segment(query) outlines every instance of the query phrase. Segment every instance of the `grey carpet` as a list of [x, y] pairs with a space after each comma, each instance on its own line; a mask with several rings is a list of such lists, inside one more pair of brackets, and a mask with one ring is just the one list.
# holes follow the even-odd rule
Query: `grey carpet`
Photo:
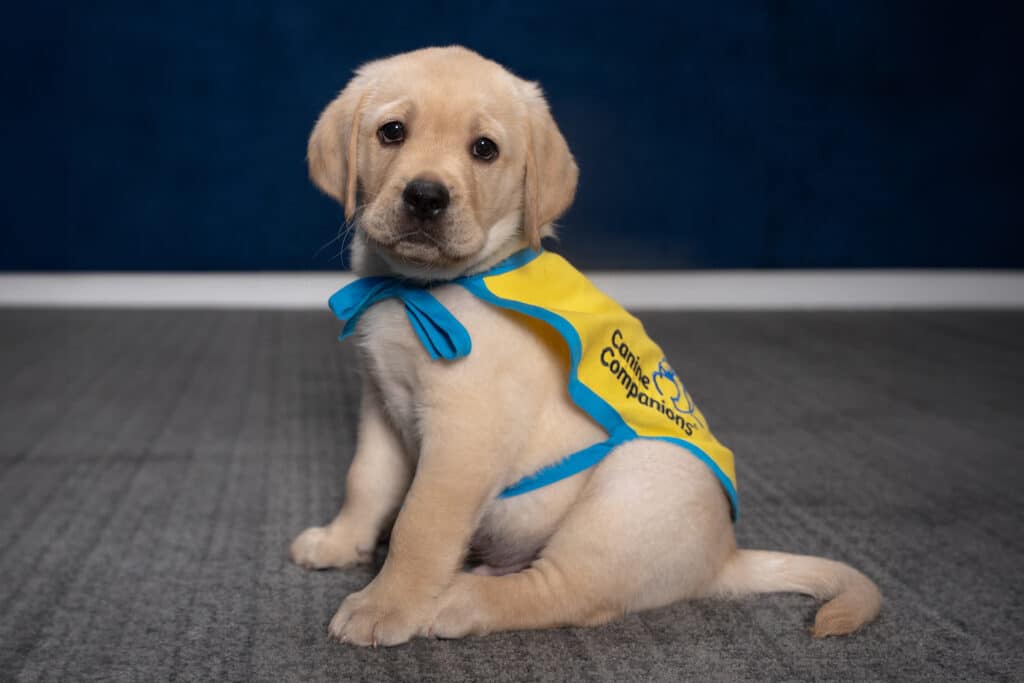
[[371, 568], [309, 574], [287, 563], [285, 546], [302, 527], [328, 520], [339, 505], [344, 473], [352, 452], [357, 392], [350, 346], [334, 341], [338, 326], [327, 312], [2, 311], [0, 327], [0, 678], [7, 680], [435, 680], [843, 680], [1022, 680], [1022, 562], [1024, 315], [1004, 313], [651, 314], [642, 317], [671, 357], [688, 360], [680, 370], [721, 438], [737, 452], [742, 514], [737, 534], [744, 545], [824, 555], [850, 561], [877, 580], [887, 599], [879, 621], [852, 637], [814, 642], [805, 631], [816, 606], [809, 598], [780, 594], [729, 602], [704, 600], [633, 615], [606, 627], [502, 634], [460, 641], [419, 640], [392, 650], [360, 650], [327, 640], [325, 626], [342, 598], [371, 579]]

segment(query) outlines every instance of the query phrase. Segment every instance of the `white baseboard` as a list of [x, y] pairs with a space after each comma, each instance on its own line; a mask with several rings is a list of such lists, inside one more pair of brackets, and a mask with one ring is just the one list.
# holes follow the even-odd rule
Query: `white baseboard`
[[[587, 273], [595, 284], [628, 308], [653, 310], [764, 309], [768, 310], [817, 309], [1024, 308], [1024, 273], [984, 271], [842, 271], [598, 271]], [[249, 272], [245, 273], [192, 273], [0, 274], [0, 306], [37, 307], [235, 308], [324, 309], [329, 295], [353, 279], [349, 272]]]

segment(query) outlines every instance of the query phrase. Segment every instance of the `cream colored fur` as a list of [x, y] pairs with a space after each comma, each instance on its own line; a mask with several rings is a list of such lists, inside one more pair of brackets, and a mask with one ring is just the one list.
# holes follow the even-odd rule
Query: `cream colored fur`
[[[503, 488], [574, 451], [607, 438], [603, 431], [570, 401], [566, 388], [567, 352], [561, 339], [546, 326], [481, 302], [458, 285], [442, 285], [431, 291], [472, 334], [473, 353], [457, 362], [432, 361], [412, 331], [400, 303], [390, 299], [373, 306], [360, 321], [357, 337], [363, 372], [363, 393], [357, 450], [346, 481], [344, 506], [330, 525], [304, 530], [290, 546], [293, 561], [308, 568], [344, 567], [368, 559], [380, 535], [391, 528], [389, 554], [378, 576], [364, 589], [347, 597], [328, 627], [331, 636], [360, 645], [395, 645], [421, 635], [454, 637], [500, 630], [598, 624], [626, 613], [700, 596], [795, 590], [826, 600], [812, 630], [817, 637], [849, 633], [874, 618], [880, 608], [880, 592], [868, 578], [845, 564], [817, 558], [736, 549], [727, 499], [708, 467], [682, 449], [664, 442], [638, 440], [621, 445], [596, 467], [550, 486], [510, 499], [495, 498]], [[362, 275], [390, 273], [421, 280], [441, 280], [484, 269], [551, 232], [551, 224], [570, 204], [576, 187], [576, 165], [535, 84], [524, 82], [494, 63], [462, 48], [431, 48], [367, 64], [319, 119], [309, 142], [312, 181], [344, 204], [357, 229], [352, 247], [354, 267]], [[401, 189], [415, 176], [443, 181], [452, 196], [441, 237], [405, 243], [410, 230], [402, 214]], [[382, 146], [375, 131], [391, 119], [404, 121], [408, 135], [402, 145]], [[499, 144], [499, 159], [486, 164], [468, 154], [473, 140], [484, 134]], [[471, 572], [463, 566], [471, 545], [481, 565]]]

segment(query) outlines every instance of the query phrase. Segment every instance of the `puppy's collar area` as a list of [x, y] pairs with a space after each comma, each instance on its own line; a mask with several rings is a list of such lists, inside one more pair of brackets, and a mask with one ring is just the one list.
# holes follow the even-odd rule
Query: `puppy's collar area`
[[357, 280], [336, 293], [329, 300], [330, 309], [345, 323], [339, 339], [344, 339], [353, 333], [362, 314], [373, 305], [385, 299], [396, 298], [401, 300], [413, 329], [432, 359], [454, 360], [468, 355], [471, 350], [471, 338], [464, 326], [425, 288], [409, 284], [397, 278], [385, 277], [368, 277]]
[[[385, 299], [394, 298], [401, 300], [411, 325], [425, 349], [433, 360], [454, 360], [469, 355], [472, 347], [470, 335], [463, 325], [429, 292], [430, 288], [447, 282], [420, 284], [397, 277], [378, 276], [359, 279], [332, 295], [329, 301], [330, 308], [345, 324], [339, 338], [344, 339], [353, 333], [362, 314], [373, 305]], [[510, 256], [484, 272], [458, 278], [454, 282], [465, 285], [471, 281], [505, 273], [525, 266], [541, 253], [525, 249]]]

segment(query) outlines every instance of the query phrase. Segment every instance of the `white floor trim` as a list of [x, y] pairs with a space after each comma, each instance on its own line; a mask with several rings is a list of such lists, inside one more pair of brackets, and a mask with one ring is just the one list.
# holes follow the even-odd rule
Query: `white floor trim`
[[[1024, 273], [984, 271], [666, 271], [592, 272], [588, 274], [598, 286], [628, 308], [673, 310], [728, 309], [896, 309], [935, 308], [1024, 308]], [[329, 295], [352, 280], [351, 273], [250, 272], [246, 273], [166, 273], [28, 274], [0, 273], [0, 306], [45, 307], [162, 307], [324, 309]]]

